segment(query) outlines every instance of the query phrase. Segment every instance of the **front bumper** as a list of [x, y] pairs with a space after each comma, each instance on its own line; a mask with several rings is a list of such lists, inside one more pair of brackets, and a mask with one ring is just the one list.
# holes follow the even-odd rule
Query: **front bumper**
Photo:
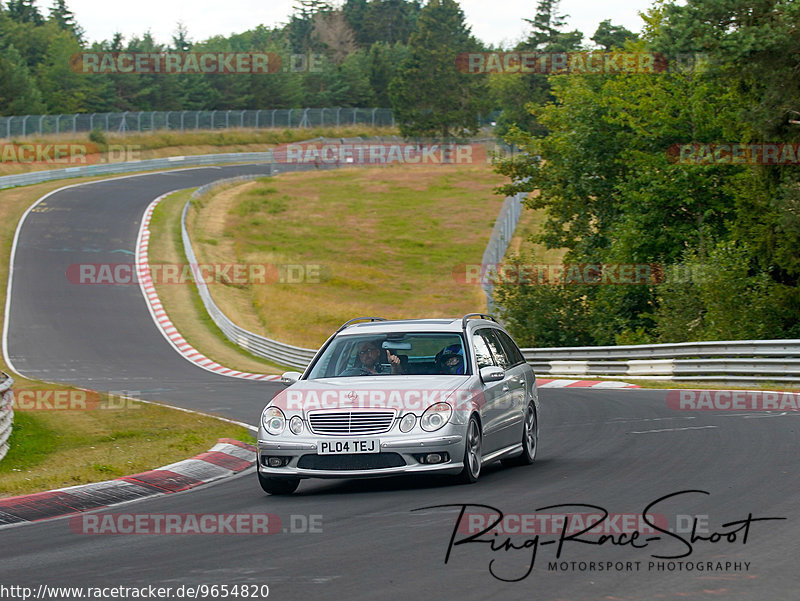
[[[432, 473], [457, 474], [463, 469], [464, 437], [459, 434], [445, 434], [437, 436], [427, 436], [408, 438], [392, 437], [381, 440], [379, 454], [342, 455], [317, 455], [317, 443], [324, 440], [336, 441], [336, 438], [320, 437], [319, 441], [295, 441], [283, 439], [258, 438], [258, 470], [262, 475], [272, 477], [324, 478], [365, 478], [409, 474]], [[389, 467], [369, 467], [365, 469], [348, 469], [344, 466], [350, 462], [373, 462], [377, 464], [384, 460], [397, 464]], [[448, 461], [432, 464], [420, 462], [419, 456], [428, 454], [447, 455]], [[283, 457], [289, 462], [281, 467], [270, 467], [264, 464], [267, 457]], [[341, 460], [337, 466], [321, 469], [303, 466], [325, 461], [331, 464], [337, 464], [337, 456]]]

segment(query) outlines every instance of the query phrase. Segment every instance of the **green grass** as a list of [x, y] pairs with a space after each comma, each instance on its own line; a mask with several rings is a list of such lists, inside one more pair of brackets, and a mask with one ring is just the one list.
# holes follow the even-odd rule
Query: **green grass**
[[213, 446], [219, 438], [232, 438], [252, 442], [253, 436], [244, 428], [206, 416], [184, 412], [158, 405], [130, 402], [124, 408], [62, 411], [16, 411], [9, 451], [0, 464], [0, 497], [23, 494], [104, 480], [151, 469], [201, 453]]
[[300, 346], [317, 348], [342, 322], [359, 315], [379, 315], [389, 318], [458, 316], [487, 308], [480, 286], [460, 284], [452, 273], [460, 264], [479, 263], [502, 202], [491, 190], [503, 179], [484, 164], [462, 166], [393, 166], [382, 168], [350, 168], [300, 173], [284, 173], [216, 192], [194, 206], [190, 220], [191, 235], [201, 262], [292, 265], [319, 270], [319, 275], [301, 283], [278, 282], [266, 285], [253, 284], [235, 292], [225, 285], [211, 288], [216, 302], [234, 322], [254, 324], [269, 337]]
[[[279, 366], [251, 354], [231, 342], [218, 327], [205, 309], [195, 285], [190, 282], [185, 285], [165, 284], [156, 282], [156, 289], [168, 315], [187, 342], [200, 352], [227, 367], [243, 371], [273, 374], [288, 370], [283, 366]], [[150, 263], [186, 263], [180, 228], [180, 218], [183, 207], [194, 190], [184, 190], [169, 196], [161, 201], [153, 213], [150, 225], [151, 232], [149, 254]], [[205, 243], [215, 246], [217, 242], [212, 240]]]

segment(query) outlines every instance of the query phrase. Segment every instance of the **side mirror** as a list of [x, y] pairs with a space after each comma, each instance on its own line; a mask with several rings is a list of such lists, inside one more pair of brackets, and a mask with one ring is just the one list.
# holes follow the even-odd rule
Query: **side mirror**
[[480, 368], [479, 374], [481, 379], [484, 383], [489, 383], [503, 380], [505, 376], [505, 372], [502, 368], [495, 366], [488, 366]]
[[290, 371], [283, 373], [280, 380], [282, 384], [286, 385], [290, 385], [298, 381], [302, 376], [301, 372], [293, 371]]

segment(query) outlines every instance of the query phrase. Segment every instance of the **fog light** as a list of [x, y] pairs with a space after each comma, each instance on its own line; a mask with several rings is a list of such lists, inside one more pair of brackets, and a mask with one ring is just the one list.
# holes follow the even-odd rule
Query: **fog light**
[[450, 459], [448, 452], [441, 453], [413, 454], [414, 458], [421, 464], [435, 464], [448, 462]]
[[282, 467], [288, 463], [289, 457], [280, 457], [274, 456], [272, 457], [267, 457], [265, 463], [268, 467], [277, 468]]

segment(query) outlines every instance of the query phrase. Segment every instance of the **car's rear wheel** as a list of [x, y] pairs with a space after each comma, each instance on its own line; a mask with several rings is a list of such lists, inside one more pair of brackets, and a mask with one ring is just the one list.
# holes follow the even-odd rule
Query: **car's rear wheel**
[[538, 432], [536, 418], [536, 413], [534, 403], [530, 402], [527, 408], [523, 425], [522, 442], [522, 451], [520, 455], [502, 460], [503, 465], [510, 466], [514, 466], [529, 465], [534, 462], [538, 446]]
[[300, 480], [299, 478], [281, 478], [269, 477], [263, 476], [259, 471], [258, 475], [258, 479], [262, 489], [267, 493], [274, 495], [288, 495], [293, 493], [298, 488]]
[[470, 419], [467, 429], [464, 457], [463, 461], [464, 465], [462, 470], [458, 477], [461, 482], [467, 484], [476, 482], [479, 477], [481, 469], [482, 453], [482, 436], [479, 421], [473, 414]]

